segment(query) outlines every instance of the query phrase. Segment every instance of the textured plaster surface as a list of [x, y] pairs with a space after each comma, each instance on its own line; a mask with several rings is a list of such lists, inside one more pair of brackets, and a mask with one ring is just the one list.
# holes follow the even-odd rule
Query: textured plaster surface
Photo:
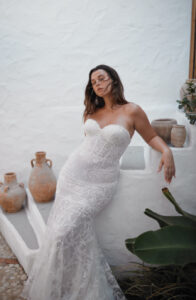
[[96, 65], [103, 63], [110, 65], [118, 71], [124, 85], [127, 100], [136, 102], [145, 109], [154, 109], [158, 114], [162, 106], [175, 108], [180, 88], [188, 76], [191, 11], [191, 0], [151, 0], [145, 1], [131, 0], [108, 0], [92, 1], [88, 0], [30, 1], [10, 1], [0, 0], [0, 18], [1, 22], [0, 35], [1, 48], [0, 69], [0, 100], [1, 108], [0, 112], [1, 126], [0, 137], [2, 145], [0, 151], [1, 176], [8, 171], [16, 171], [20, 180], [26, 183], [30, 170], [30, 160], [34, 155], [34, 151], [45, 150], [54, 163], [54, 168], [57, 175], [68, 155], [80, 141], [83, 134], [81, 130], [84, 92], [89, 70]]

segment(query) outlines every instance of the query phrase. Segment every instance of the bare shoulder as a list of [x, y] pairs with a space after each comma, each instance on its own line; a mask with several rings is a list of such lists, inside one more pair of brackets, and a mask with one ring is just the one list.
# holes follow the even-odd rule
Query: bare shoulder
[[143, 110], [140, 106], [133, 102], [127, 102], [129, 103], [125, 104], [125, 108], [127, 113], [131, 116], [133, 117], [135, 116], [139, 116], [145, 114]]

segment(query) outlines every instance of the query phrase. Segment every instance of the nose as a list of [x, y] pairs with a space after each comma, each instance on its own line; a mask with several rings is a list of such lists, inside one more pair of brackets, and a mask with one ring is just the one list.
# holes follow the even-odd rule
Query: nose
[[99, 86], [100, 84], [100, 80], [98, 80], [95, 82], [95, 86]]

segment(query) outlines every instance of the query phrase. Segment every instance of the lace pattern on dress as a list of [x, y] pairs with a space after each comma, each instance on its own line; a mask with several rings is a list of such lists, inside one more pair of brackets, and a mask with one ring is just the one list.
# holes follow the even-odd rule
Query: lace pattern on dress
[[96, 215], [111, 201], [116, 189], [117, 184], [119, 177], [119, 160], [122, 154], [130, 142], [130, 138], [125, 130], [119, 126], [109, 126], [103, 130], [97, 126], [96, 122], [85, 122], [86, 136], [79, 148], [72, 153], [62, 168], [58, 179], [55, 200], [49, 215], [43, 241], [39, 252], [36, 257], [21, 295], [29, 300], [126, 300], [110, 268], [97, 240], [94, 220]]

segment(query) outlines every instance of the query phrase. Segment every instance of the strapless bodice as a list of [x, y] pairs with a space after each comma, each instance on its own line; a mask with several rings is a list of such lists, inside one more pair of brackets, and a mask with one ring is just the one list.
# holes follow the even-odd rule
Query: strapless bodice
[[87, 136], [93, 136], [98, 134], [102, 134], [103, 136], [104, 137], [111, 140], [111, 142], [115, 143], [115, 140], [118, 144], [119, 140], [119, 139], [128, 138], [128, 143], [130, 143], [131, 136], [130, 135], [127, 129], [121, 125], [117, 124], [111, 124], [107, 125], [103, 128], [101, 128], [97, 121], [93, 119], [87, 119], [87, 120], [84, 124], [84, 129]]
[[120, 125], [115, 124], [111, 124], [101, 129], [99, 125], [94, 119], [89, 119], [84, 123], [84, 128], [85, 136], [82, 142], [76, 150], [71, 153], [61, 171], [66, 173], [75, 180], [83, 180], [91, 182], [95, 182], [95, 177], [97, 182], [103, 183], [107, 177], [108, 182], [113, 182], [118, 180], [119, 174], [119, 162], [120, 158], [126, 149], [130, 142], [131, 138], [129, 132], [125, 128]]
[[122, 126], [118, 124], [110, 124], [102, 128], [99, 126], [98, 122], [93, 119], [88, 119], [84, 124], [84, 131], [86, 135], [84, 140], [84, 144], [88, 147], [88, 151], [92, 152], [96, 155], [100, 157], [100, 160], [102, 160], [114, 163], [115, 160], [119, 160], [122, 155], [129, 144], [131, 139], [131, 137], [127, 129]]

